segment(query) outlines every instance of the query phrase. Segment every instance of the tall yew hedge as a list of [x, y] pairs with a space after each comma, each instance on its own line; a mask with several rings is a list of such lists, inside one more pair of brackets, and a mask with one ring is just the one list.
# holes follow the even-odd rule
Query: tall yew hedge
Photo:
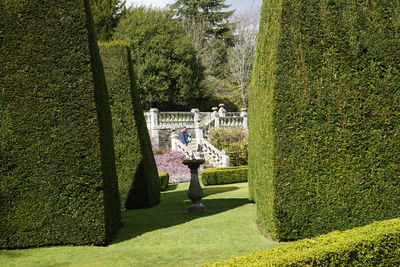
[[103, 245], [110, 241], [120, 225], [120, 202], [115, 167], [111, 118], [106, 84], [93, 29], [89, 5], [87, 0], [48, 0], [44, 1], [32, 0], [1, 0], [0, 5], [0, 185], [0, 248], [15, 248], [70, 244], [90, 244]]
[[116, 42], [100, 43], [100, 52], [104, 67], [109, 92], [114, 133], [116, 161], [120, 195], [123, 207], [129, 208], [144, 208], [156, 205], [160, 199], [160, 189], [158, 173], [152, 150], [151, 143], [136, 86], [136, 82], [134, 76], [131, 57], [129, 49], [125, 43], [121, 41], [114, 41]]
[[387, 0], [376, 1], [358, 0], [316, 0], [302, 1], [280, 0], [267, 0], [263, 4], [259, 38], [250, 94], [249, 180], [252, 198], [256, 200], [259, 223], [275, 237], [282, 240], [291, 240], [323, 234], [335, 230], [342, 230], [364, 225], [377, 220], [400, 217], [400, 52], [400, 7], [397, 1]]

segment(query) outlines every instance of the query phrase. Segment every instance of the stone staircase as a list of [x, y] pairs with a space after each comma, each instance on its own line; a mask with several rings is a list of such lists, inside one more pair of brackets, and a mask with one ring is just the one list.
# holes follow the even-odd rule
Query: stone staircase
[[[198, 152], [197, 151], [197, 142], [196, 138], [193, 138], [191, 142], [191, 143], [188, 144], [187, 148], [194, 153]], [[215, 166], [210, 162], [206, 159], [205, 158], [205, 163], [201, 166], [204, 168], [214, 168]]]
[[[205, 163], [203, 165], [204, 168], [209, 168], [222, 167], [215, 164], [217, 164], [210, 156], [209, 158], [209, 153], [206, 152], [208, 151], [204, 151], [205, 149], [204, 145], [201, 145], [200, 149], [203, 150], [200, 152], [205, 152], [207, 153], [203, 153], [203, 158], [205, 159]], [[193, 138], [191, 142], [191, 143], [188, 144], [187, 148], [195, 155], [198, 150], [198, 143], [196, 139], [197, 138]], [[204, 143], [204, 138], [203, 141]]]
[[191, 142], [192, 143], [189, 143], [187, 147], [193, 152], [196, 152], [197, 150], [197, 142], [196, 138], [193, 138]]

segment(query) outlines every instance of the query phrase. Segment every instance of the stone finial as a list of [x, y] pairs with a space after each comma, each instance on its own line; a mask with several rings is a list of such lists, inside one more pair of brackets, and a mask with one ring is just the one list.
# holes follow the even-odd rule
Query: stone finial
[[212, 118], [217, 117], [218, 117], [218, 107], [213, 107], [212, 110], [213, 111], [211, 115]]
[[246, 108], [242, 108], [241, 111], [240, 117], [243, 117], [243, 123], [242, 127], [245, 129], [248, 129], [248, 115], [247, 110]]
[[150, 112], [151, 124], [153, 126], [159, 125], [158, 124], [158, 120], [159, 110], [156, 108], [151, 108], [149, 112]]
[[219, 108], [218, 113], [220, 117], [225, 117], [227, 112], [225, 108], [224, 107], [225, 105], [221, 103], [220, 105], [219, 103]]

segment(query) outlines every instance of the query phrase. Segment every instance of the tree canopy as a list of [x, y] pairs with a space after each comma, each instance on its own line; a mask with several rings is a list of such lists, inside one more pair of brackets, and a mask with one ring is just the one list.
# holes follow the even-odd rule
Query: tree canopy
[[207, 34], [211, 37], [219, 37], [225, 40], [229, 35], [230, 31], [226, 21], [236, 10], [227, 11], [223, 11], [231, 6], [226, 4], [225, 5], [225, 0], [177, 0], [174, 4], [170, 5], [171, 10], [175, 16], [185, 20], [194, 21], [198, 23], [204, 23], [208, 24], [207, 30]]
[[171, 18], [172, 14], [166, 11], [141, 8], [128, 10], [126, 15], [122, 18], [114, 33], [113, 38], [123, 40], [129, 43], [131, 48], [134, 66], [137, 78], [138, 89], [143, 103], [146, 108], [155, 107], [162, 109], [184, 107], [194, 102], [203, 95], [202, 89], [200, 85], [203, 78], [202, 73], [202, 69], [198, 64], [196, 60], [196, 51], [190, 39], [186, 34], [181, 23], [177, 20]]
[[95, 28], [97, 34], [97, 38], [102, 41], [110, 40], [112, 35], [112, 31], [113, 31], [124, 12], [125, 8], [125, 1], [121, 0], [90, 0], [91, 9]]

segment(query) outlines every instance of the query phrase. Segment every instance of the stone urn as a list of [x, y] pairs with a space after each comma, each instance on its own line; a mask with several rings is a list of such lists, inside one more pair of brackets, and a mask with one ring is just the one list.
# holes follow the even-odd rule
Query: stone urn
[[190, 184], [187, 195], [188, 197], [192, 202], [192, 204], [188, 207], [187, 211], [190, 212], [205, 212], [206, 210], [203, 204], [201, 203], [200, 202], [203, 197], [203, 191], [200, 185], [199, 181], [199, 177], [198, 170], [201, 164], [202, 164], [206, 161], [203, 159], [188, 159], [183, 161], [183, 164], [187, 165], [190, 168], [191, 172], [191, 177]]

